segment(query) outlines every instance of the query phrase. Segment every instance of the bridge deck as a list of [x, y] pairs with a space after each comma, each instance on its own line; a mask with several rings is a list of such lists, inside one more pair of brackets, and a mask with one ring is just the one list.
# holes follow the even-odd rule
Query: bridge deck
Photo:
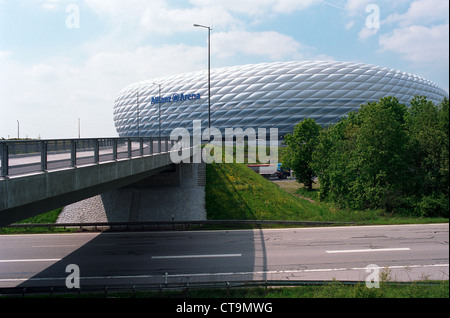
[[[173, 164], [170, 157], [171, 144], [166, 137], [162, 140], [149, 138], [131, 139], [96, 139], [90, 140], [93, 147], [79, 147], [82, 140], [50, 141], [34, 141], [37, 145], [25, 142], [0, 142], [2, 176], [0, 178], [0, 225], [5, 225], [85, 199], [101, 193], [139, 181], [166, 169]], [[34, 150], [24, 154], [19, 149], [25, 150], [25, 145]], [[54, 150], [49, 151], [49, 147], [53, 142], [57, 145]], [[10, 154], [13, 147], [16, 147], [14, 153]], [[184, 156], [192, 156], [190, 152]]]

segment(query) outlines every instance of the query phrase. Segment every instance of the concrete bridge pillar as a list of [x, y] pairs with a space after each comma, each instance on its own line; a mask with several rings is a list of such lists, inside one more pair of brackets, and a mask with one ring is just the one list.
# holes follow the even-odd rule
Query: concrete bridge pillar
[[206, 220], [205, 197], [206, 169], [204, 163], [196, 164], [188, 164], [182, 163], [173, 166], [169, 169], [146, 179], [119, 189], [113, 190], [67, 206], [63, 210], [58, 219], [58, 223], [123, 222], [170, 221]]

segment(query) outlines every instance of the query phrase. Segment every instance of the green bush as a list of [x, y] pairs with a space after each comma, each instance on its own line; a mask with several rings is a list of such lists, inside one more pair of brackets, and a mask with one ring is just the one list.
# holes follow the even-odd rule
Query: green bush
[[444, 217], [449, 218], [449, 198], [443, 194], [440, 195], [425, 196], [417, 203], [417, 211], [416, 213], [422, 217]]

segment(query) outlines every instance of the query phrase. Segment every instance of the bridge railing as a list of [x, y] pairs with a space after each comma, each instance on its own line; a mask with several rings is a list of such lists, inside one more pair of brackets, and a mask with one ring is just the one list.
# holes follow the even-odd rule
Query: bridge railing
[[38, 140], [8, 140], [0, 141], [0, 178], [8, 178], [6, 177], [67, 168], [73, 168], [80, 166], [118, 160], [145, 156], [169, 152], [175, 142], [166, 137], [158, 138], [143, 137], [141, 138], [101, 138], [79, 139], [60, 139]]

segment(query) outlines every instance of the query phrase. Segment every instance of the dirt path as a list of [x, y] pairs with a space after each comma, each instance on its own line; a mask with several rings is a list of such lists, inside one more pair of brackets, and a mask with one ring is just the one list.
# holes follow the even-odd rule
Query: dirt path
[[307, 200], [312, 203], [316, 203], [313, 199], [302, 196], [296, 193], [296, 190], [302, 187], [302, 185], [295, 180], [272, 180], [272, 182], [276, 184], [287, 192], [293, 195], [302, 199]]

